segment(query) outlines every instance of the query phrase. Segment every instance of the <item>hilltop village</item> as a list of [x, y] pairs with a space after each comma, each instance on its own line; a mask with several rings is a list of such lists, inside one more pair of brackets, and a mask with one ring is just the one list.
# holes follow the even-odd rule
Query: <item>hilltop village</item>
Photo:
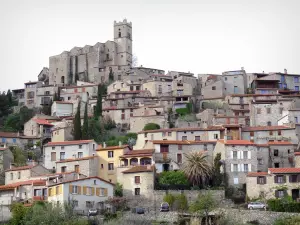
[[[11, 90], [1, 96], [1, 102], [6, 97], [7, 115], [1, 117], [0, 124], [0, 200], [3, 206], [8, 207], [17, 202], [29, 206], [38, 201], [53, 202], [57, 204], [71, 202], [75, 210], [86, 214], [90, 209], [105, 210], [112, 207], [108, 200], [116, 198], [116, 190], [120, 188], [130, 207], [160, 205], [164, 199], [156, 195], [157, 191], [176, 190], [197, 190], [217, 187], [224, 190], [231, 190], [231, 196], [244, 199], [279, 199], [289, 195], [295, 202], [300, 198], [300, 141], [300, 74], [289, 74], [286, 68], [281, 72], [263, 72], [249, 73], [243, 68], [218, 74], [194, 74], [188, 71], [184, 72], [137, 66], [133, 54], [133, 24], [124, 20], [113, 24], [113, 40], [80, 47], [76, 47], [49, 58], [49, 65], [41, 70], [36, 81], [27, 81], [22, 89]], [[190, 195], [188, 201], [194, 200], [197, 196]], [[182, 178], [183, 182], [175, 182]]]

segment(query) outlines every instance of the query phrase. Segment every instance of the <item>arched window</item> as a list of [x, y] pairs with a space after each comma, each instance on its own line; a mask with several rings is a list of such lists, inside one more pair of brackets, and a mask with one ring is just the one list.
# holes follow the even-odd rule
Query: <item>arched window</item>
[[119, 28], [119, 32], [118, 35], [120, 39], [121, 37], [121, 30]]

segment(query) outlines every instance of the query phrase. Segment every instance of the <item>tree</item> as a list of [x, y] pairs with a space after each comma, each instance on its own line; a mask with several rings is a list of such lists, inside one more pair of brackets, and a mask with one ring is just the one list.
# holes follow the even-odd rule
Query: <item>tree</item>
[[51, 108], [53, 103], [51, 99], [49, 103], [50, 104], [44, 105], [43, 104], [42, 110], [41, 110], [43, 114], [51, 116]]
[[116, 183], [114, 191], [114, 196], [119, 197], [123, 197], [123, 185], [119, 183]]
[[166, 172], [162, 172], [159, 177], [159, 184], [164, 185], [189, 185], [189, 182], [186, 176], [183, 171], [164, 171]]
[[90, 120], [89, 118], [88, 129], [88, 139], [94, 139], [97, 143], [101, 143], [103, 140], [105, 135], [104, 130], [101, 126], [101, 120], [97, 120], [96, 118], [91, 118]]
[[160, 125], [159, 125], [155, 123], [149, 123], [145, 125], [143, 130], [145, 131], [150, 130], [155, 130], [160, 129]]
[[189, 153], [185, 153], [184, 155], [186, 159], [182, 166], [181, 170], [183, 171], [193, 185], [205, 185], [205, 184], [209, 177], [211, 177], [212, 173], [212, 168], [211, 166], [206, 159], [207, 156], [202, 152], [193, 152]]
[[103, 84], [99, 84], [98, 87], [97, 102], [96, 107], [94, 113], [94, 118], [99, 119], [97, 118], [102, 117], [102, 97], [105, 90], [105, 88]]
[[10, 147], [11, 152], [13, 153], [14, 161], [14, 165], [17, 166], [23, 166], [27, 164], [27, 156], [26, 156], [24, 151], [21, 148], [17, 147]]
[[217, 207], [217, 204], [215, 200], [212, 196], [210, 192], [207, 192], [207, 193], [199, 195], [195, 202], [193, 202], [190, 206], [190, 211], [194, 213], [197, 213], [204, 214], [204, 215], [206, 219], [206, 225], [208, 225], [208, 220], [209, 212], [210, 212]]
[[10, 224], [14, 224], [18, 225], [20, 224], [24, 224], [24, 219], [28, 210], [24, 205], [25, 204], [20, 203], [16, 203], [11, 206], [12, 216], [11, 221], [10, 219]]
[[74, 119], [74, 140], [81, 140], [82, 136], [81, 127], [81, 123], [80, 108], [81, 103], [79, 100], [77, 108], [77, 112]]
[[88, 123], [89, 123], [88, 118], [88, 102], [86, 102], [85, 107], [84, 118], [82, 130], [82, 139], [85, 140], [89, 139], [88, 130], [89, 130]]
[[221, 173], [220, 169], [221, 165], [220, 161], [221, 159], [221, 153], [217, 153], [215, 159], [214, 157], [213, 173], [212, 179], [214, 187], [215, 186], [220, 186], [222, 184], [223, 176]]

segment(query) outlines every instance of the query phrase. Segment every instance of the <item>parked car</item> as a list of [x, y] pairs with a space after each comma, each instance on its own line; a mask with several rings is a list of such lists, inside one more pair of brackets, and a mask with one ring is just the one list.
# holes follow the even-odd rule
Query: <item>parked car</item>
[[98, 210], [96, 209], [89, 209], [88, 212], [88, 216], [96, 216], [98, 212]]
[[250, 202], [248, 205], [248, 209], [251, 209], [249, 210], [254, 209], [265, 209], [266, 211], [267, 205], [266, 204], [259, 202]]
[[160, 212], [168, 212], [169, 210], [169, 204], [167, 202], [163, 202], [161, 205], [160, 210]]
[[140, 207], [137, 207], [136, 209], [136, 213], [139, 214], [145, 214], [145, 209]]

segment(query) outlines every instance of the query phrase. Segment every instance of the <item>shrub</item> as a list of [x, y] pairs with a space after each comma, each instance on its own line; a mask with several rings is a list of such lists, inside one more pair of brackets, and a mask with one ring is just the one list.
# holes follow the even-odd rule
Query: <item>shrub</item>
[[171, 208], [173, 207], [173, 204], [175, 200], [175, 196], [171, 194], [166, 194], [163, 199], [163, 201], [168, 203]]
[[173, 204], [175, 209], [180, 211], [184, 211], [188, 209], [188, 202], [186, 197], [185, 194], [179, 194], [175, 196], [175, 200]]
[[284, 212], [300, 212], [300, 204], [299, 202], [291, 201], [287, 200], [289, 199], [271, 199], [267, 201], [268, 206], [271, 211]]
[[293, 217], [289, 217], [281, 218], [277, 219], [274, 223], [274, 225], [296, 225], [300, 224], [300, 216], [295, 216]]
[[187, 178], [183, 172], [181, 171], [164, 171], [166, 172], [162, 172], [159, 177], [159, 184], [162, 185], [188, 185], [189, 183]]
[[189, 114], [189, 112], [188, 108], [178, 108], [177, 110], [176, 108], [176, 113], [180, 115], [181, 116], [185, 116], [185, 115]]
[[155, 130], [160, 129], [160, 125], [159, 125], [155, 123], [149, 123], [145, 125], [143, 130], [145, 131], [150, 130]]

